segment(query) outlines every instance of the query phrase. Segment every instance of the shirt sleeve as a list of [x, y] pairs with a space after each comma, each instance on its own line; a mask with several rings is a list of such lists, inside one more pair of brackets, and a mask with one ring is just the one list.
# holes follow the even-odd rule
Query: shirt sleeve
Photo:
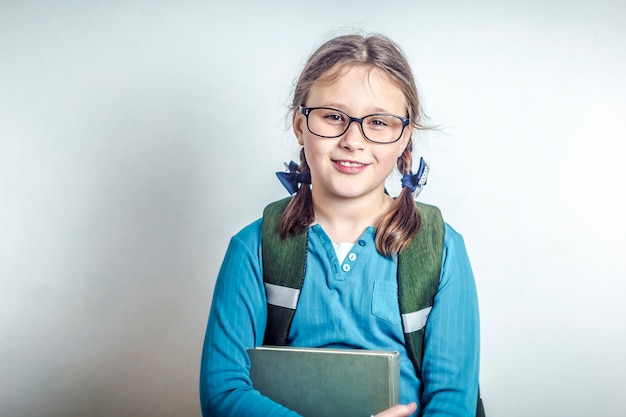
[[202, 352], [200, 375], [200, 402], [203, 416], [236, 417], [244, 416], [251, 417], [271, 416], [276, 417], [295, 417], [299, 415], [263, 396], [252, 387], [249, 371], [250, 365], [247, 349], [262, 344], [267, 316], [265, 292], [263, 287], [260, 251], [260, 222], [256, 222], [231, 239], [217, 278]]
[[478, 391], [479, 353], [479, 318], [477, 294], [474, 278], [462, 236], [446, 224], [446, 231], [440, 284], [425, 330], [423, 369], [422, 368], [423, 391], [422, 397], [423, 417], [436, 416], [453, 416], [458, 417], [475, 416]]

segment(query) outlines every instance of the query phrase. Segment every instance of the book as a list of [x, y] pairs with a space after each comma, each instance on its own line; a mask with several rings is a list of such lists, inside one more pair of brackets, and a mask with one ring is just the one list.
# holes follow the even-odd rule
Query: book
[[250, 376], [254, 387], [262, 394], [305, 417], [367, 417], [399, 403], [400, 387], [399, 352], [356, 349], [342, 349], [262, 346], [248, 350], [251, 362]]

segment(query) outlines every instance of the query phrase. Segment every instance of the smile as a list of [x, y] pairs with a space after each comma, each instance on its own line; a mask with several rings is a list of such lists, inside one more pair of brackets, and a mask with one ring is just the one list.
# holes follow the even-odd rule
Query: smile
[[366, 170], [369, 164], [361, 163], [352, 161], [338, 160], [333, 160], [333, 164], [338, 171], [347, 174], [358, 174]]
[[345, 161], [335, 161], [335, 163], [339, 164], [346, 167], [362, 167], [367, 165], [365, 164], [355, 162]]

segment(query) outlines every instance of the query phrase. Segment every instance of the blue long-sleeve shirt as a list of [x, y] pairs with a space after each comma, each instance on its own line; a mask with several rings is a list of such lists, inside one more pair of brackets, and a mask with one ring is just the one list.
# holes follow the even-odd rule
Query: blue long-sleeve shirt
[[[332, 243], [320, 225], [309, 227], [309, 236], [306, 274], [299, 302], [289, 335], [288, 344], [295, 346], [352, 348], [399, 351], [401, 356], [401, 403], [418, 402], [417, 416], [475, 416], [478, 387], [479, 347], [478, 303], [473, 275], [461, 235], [446, 224], [441, 277], [438, 291], [426, 325], [422, 377], [418, 378], [406, 351], [397, 296], [397, 257], [390, 258], [380, 255], [375, 248], [373, 227], [367, 228], [342, 262], [338, 260]], [[247, 349], [262, 345], [267, 315], [261, 256], [261, 221], [257, 220], [234, 236], [231, 240], [216, 282], [203, 350], [200, 377], [201, 408], [204, 416], [295, 417], [299, 415], [268, 399], [253, 389], [249, 375], [250, 364]]]

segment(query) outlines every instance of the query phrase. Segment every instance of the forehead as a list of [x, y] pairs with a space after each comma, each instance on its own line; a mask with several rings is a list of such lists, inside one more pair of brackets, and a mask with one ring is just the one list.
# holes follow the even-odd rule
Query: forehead
[[407, 101], [404, 92], [396, 81], [384, 71], [374, 66], [361, 64], [355, 65], [343, 65], [334, 67], [322, 74], [311, 87], [308, 96], [311, 101], [316, 101], [320, 100], [326, 103], [313, 103], [317, 105], [326, 104], [329, 101], [349, 104], [355, 102], [372, 105], [374, 101], [378, 105], [390, 111], [406, 112]]

